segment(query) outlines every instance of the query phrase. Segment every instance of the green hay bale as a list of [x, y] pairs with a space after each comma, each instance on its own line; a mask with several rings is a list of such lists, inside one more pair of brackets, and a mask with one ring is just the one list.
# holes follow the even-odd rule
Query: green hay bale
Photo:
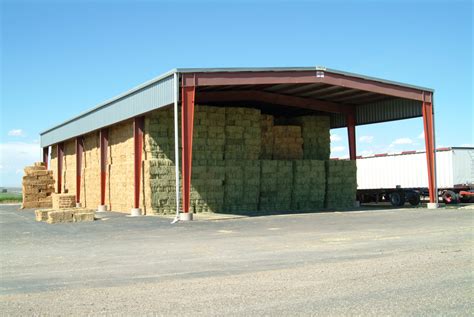
[[356, 195], [357, 188], [356, 175], [356, 165], [355, 161], [343, 160], [345, 161], [328, 160], [330, 161], [326, 161], [326, 171], [327, 175], [326, 190], [326, 208], [349, 208], [353, 207]]

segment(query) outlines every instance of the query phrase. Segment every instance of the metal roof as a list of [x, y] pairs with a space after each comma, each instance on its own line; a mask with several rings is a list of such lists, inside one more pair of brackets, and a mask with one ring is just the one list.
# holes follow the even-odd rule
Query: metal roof
[[323, 66], [311, 67], [253, 67], [247, 68], [243, 67], [229, 68], [178, 68], [173, 70], [179, 73], [196, 73], [200, 72], [204, 73], [221, 72], [251, 72], [274, 71], [315, 71], [320, 70], [341, 75], [354, 77], [362, 79], [380, 82], [399, 86], [404, 87], [417, 89], [432, 92], [434, 92], [434, 89], [400, 82], [388, 80], [376, 77], [368, 76], [360, 74], [337, 70], [331, 68], [327, 68]]
[[[221, 73], [240, 73], [253, 72], [257, 73], [270, 72], [294, 72], [303, 73], [323, 71], [329, 73], [356, 78], [368, 81], [395, 86], [432, 93], [433, 89], [422, 87], [321, 67], [275, 67], [271, 68], [178, 68], [170, 71], [111, 99], [106, 101], [83, 113], [40, 133], [42, 148], [59, 142], [103, 128], [165, 106], [172, 104], [174, 100], [173, 79], [176, 73], [181, 74], [204, 73], [210, 75]], [[264, 108], [264, 103], [258, 104], [253, 100], [245, 100], [245, 92], [255, 92], [267, 94], [275, 94], [331, 103], [354, 106], [356, 110], [357, 125], [417, 117], [421, 116], [421, 102], [343, 86], [323, 83], [287, 83], [283, 82], [278, 84], [217, 85], [197, 87], [197, 97], [201, 94], [225, 94], [231, 92], [238, 92], [242, 100], [234, 101]], [[331, 128], [345, 127], [345, 116], [337, 113], [331, 113]], [[267, 109], [274, 111], [286, 108], [279, 105], [267, 105]], [[296, 113], [301, 112], [301, 109], [291, 108], [290, 110]]]

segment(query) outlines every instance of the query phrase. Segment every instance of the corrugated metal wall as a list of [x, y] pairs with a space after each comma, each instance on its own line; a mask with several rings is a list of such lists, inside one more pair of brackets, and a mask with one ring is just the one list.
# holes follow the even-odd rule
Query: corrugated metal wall
[[[413, 100], [403, 99], [392, 99], [390, 100], [361, 105], [357, 107], [356, 119], [357, 125], [381, 122], [420, 117], [422, 116], [421, 102]], [[331, 115], [331, 128], [338, 128], [346, 126], [346, 120], [344, 115]]]
[[69, 121], [62, 124], [41, 134], [41, 146], [44, 147], [96, 130], [99, 128], [111, 125], [164, 106], [172, 104], [174, 100], [173, 90], [173, 74], [136, 91], [131, 94], [108, 103]]

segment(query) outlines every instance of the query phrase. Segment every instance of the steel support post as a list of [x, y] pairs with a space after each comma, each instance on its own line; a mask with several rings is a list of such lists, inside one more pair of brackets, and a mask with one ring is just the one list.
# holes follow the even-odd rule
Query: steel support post
[[350, 160], [356, 160], [356, 130], [355, 132], [356, 120], [355, 113], [351, 113], [346, 116], [347, 126], [348, 135], [349, 151]]
[[49, 147], [47, 146], [48, 147], [43, 147], [43, 158], [42, 158], [44, 165], [45, 163], [46, 171], [48, 168], [49, 152]]
[[141, 215], [140, 204], [140, 192], [141, 178], [142, 160], [142, 156], [144, 131], [144, 117], [134, 117], [133, 127], [134, 147], [134, 207], [131, 212], [131, 216], [137, 216]]
[[193, 136], [194, 114], [195, 92], [195, 86], [182, 87], [182, 173], [183, 185], [182, 189], [183, 193], [183, 211], [185, 214], [189, 214], [190, 204], [190, 192], [191, 184], [192, 162], [192, 144]]
[[437, 192], [435, 192], [435, 157], [434, 140], [433, 117], [433, 108], [431, 102], [422, 102], [422, 109], [424, 129], [425, 143], [427, 163], [428, 173], [428, 186], [430, 201], [430, 203], [436, 203], [436, 198]]
[[179, 149], [179, 112], [178, 108], [179, 96], [180, 93], [179, 88], [179, 74], [175, 72], [174, 77], [174, 102], [173, 106], [174, 118], [173, 117], [174, 125], [174, 143], [175, 165], [175, 196], [176, 210], [176, 214], [175, 218], [172, 223], [179, 221], [180, 215], [179, 216], [180, 208], [180, 192], [179, 161], [180, 163], [179, 156], [180, 156]]
[[83, 138], [84, 137], [80, 136], [75, 139], [76, 152], [76, 207], [80, 207], [81, 186], [82, 166], [83, 150], [84, 152]]
[[57, 145], [57, 191], [58, 193], [62, 193], [62, 177], [63, 167], [64, 147], [64, 143], [60, 143], [58, 144]]
[[100, 142], [100, 198], [100, 202], [99, 211], [106, 211], [105, 200], [106, 185], [107, 167], [108, 145], [108, 129], [101, 129], [99, 134]]

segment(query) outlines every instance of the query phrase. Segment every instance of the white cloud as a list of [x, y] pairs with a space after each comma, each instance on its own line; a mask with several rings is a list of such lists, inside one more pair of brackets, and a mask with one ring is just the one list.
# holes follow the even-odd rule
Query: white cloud
[[40, 145], [36, 143], [18, 142], [8, 142], [6, 143], [0, 143], [0, 164], [2, 167], [0, 170], [1, 176], [0, 180], [1, 182], [0, 186], [21, 186], [21, 177], [24, 166], [31, 165], [36, 161], [40, 161]]
[[341, 136], [340, 136], [337, 134], [331, 134], [330, 137], [330, 141], [333, 142], [337, 142], [342, 140]]
[[422, 131], [418, 136], [417, 138], [420, 139], [424, 139], [424, 131]]
[[409, 138], [399, 138], [395, 140], [391, 143], [394, 145], [412, 144], [413, 144], [413, 140]]
[[341, 152], [342, 152], [346, 149], [345, 148], [344, 146], [334, 146], [336, 147], [332, 147], [331, 150], [332, 153]]
[[24, 131], [21, 129], [13, 129], [8, 132], [9, 137], [10, 136], [20, 136], [20, 137], [24, 136]]
[[374, 137], [373, 136], [365, 135], [367, 136], [363, 136], [359, 137], [359, 141], [363, 143], [372, 143], [374, 139]]

